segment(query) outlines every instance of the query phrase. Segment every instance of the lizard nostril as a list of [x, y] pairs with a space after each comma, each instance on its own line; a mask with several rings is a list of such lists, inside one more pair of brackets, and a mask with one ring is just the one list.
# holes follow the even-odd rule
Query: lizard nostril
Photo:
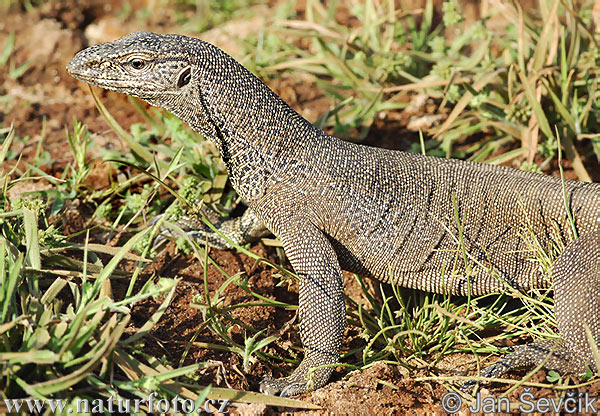
[[177, 80], [177, 88], [181, 88], [189, 83], [191, 79], [191, 67], [188, 66], [182, 71], [180, 73]]

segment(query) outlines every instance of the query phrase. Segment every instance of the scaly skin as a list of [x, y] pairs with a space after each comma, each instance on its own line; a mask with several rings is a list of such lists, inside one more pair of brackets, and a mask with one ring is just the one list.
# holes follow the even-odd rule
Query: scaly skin
[[[341, 269], [405, 286], [433, 292], [475, 295], [501, 291], [507, 283], [520, 290], [546, 286], [524, 235], [527, 223], [544, 248], [554, 239], [569, 240], [570, 228], [559, 179], [497, 166], [428, 157], [352, 144], [332, 137], [307, 122], [245, 68], [213, 45], [188, 37], [137, 32], [110, 43], [93, 46], [79, 53], [66, 67], [75, 78], [108, 89], [132, 95], [169, 110], [218, 146], [236, 191], [248, 206], [247, 218], [221, 226], [239, 243], [269, 230], [279, 238], [296, 273], [301, 277], [299, 310], [305, 358], [290, 378], [264, 380], [260, 389], [273, 394], [292, 395], [325, 385], [338, 358], [346, 322]], [[516, 366], [541, 363], [550, 352], [549, 366], [565, 372], [584, 372], [586, 364], [596, 368], [585, 333], [586, 325], [598, 344], [600, 332], [598, 261], [600, 253], [596, 220], [600, 215], [600, 185], [566, 180], [567, 200], [582, 238], [570, 244], [554, 268], [556, 311], [562, 340], [556, 343], [538, 342], [519, 348], [483, 374], [495, 376]], [[189, 229], [203, 240], [207, 229]], [[307, 377], [311, 368], [322, 366], [314, 371], [312, 378]]]

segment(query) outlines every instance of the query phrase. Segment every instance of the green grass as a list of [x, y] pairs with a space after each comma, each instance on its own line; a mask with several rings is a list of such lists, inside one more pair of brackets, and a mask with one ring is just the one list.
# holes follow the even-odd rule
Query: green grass
[[[351, 136], [355, 141], [365, 137], [377, 113], [404, 108], [417, 92], [437, 102], [439, 110], [450, 112], [442, 124], [428, 131], [427, 152], [434, 155], [500, 163], [525, 155], [530, 170], [536, 154], [542, 157], [541, 168], [547, 168], [557, 156], [555, 128], [561, 136], [566, 154], [580, 180], [590, 180], [578, 150], [582, 142], [589, 144], [598, 157], [600, 105], [597, 81], [597, 64], [600, 59], [598, 41], [590, 31], [592, 2], [586, 2], [579, 8], [569, 2], [540, 1], [536, 13], [527, 13], [511, 4], [502, 4], [506, 8], [475, 22], [465, 21], [456, 1], [445, 2], [442, 22], [434, 27], [432, 4], [428, 1], [422, 12], [413, 14], [394, 8], [393, 2], [366, 1], [351, 10], [360, 21], [358, 28], [341, 25], [332, 17], [335, 7], [325, 7], [317, 0], [307, 0], [305, 21], [276, 20], [273, 28], [257, 40], [249, 39], [248, 55], [255, 57], [249, 64], [264, 77], [275, 77], [285, 71], [300, 71], [312, 75], [317, 87], [334, 100], [336, 106], [318, 122], [339, 134], [359, 130]], [[310, 39], [309, 50], [288, 42], [290, 38]], [[500, 28], [490, 24], [491, 20], [504, 16], [509, 20]], [[509, 147], [513, 150], [498, 156], [498, 149]], [[483, 138], [472, 144], [468, 139], [478, 136]]]
[[[202, 244], [181, 238], [179, 246], [204, 266], [204, 289], [191, 305], [201, 310], [203, 321], [179, 362], [164, 363], [143, 353], [143, 340], [169, 306], [178, 280], [158, 276], [142, 284], [138, 280], [143, 267], [155, 253], [151, 241], [157, 229], [146, 229], [148, 220], [164, 211], [173, 220], [202, 202], [226, 218], [238, 201], [230, 186], [216, 148], [167, 113], [146, 109], [133, 99], [130, 104], [137, 107], [145, 122], [124, 130], [94, 95], [98, 107], [112, 129], [132, 150], [125, 155], [104, 149], [103, 158], [115, 174], [109, 187], [97, 190], [86, 182], [94, 166], [86, 156], [93, 143], [85, 125], [75, 120], [73, 130], [65, 134], [74, 158], [59, 177], [51, 177], [40, 167], [48, 161], [40, 143], [33, 159], [22, 164], [10, 144], [18, 139], [10, 129], [1, 129], [0, 163], [16, 161], [11, 170], [3, 171], [0, 201], [0, 397], [67, 398], [146, 397], [152, 388], [165, 397], [181, 396], [195, 400], [229, 397], [227, 392], [194, 384], [194, 373], [208, 363], [183, 366], [191, 348], [210, 348], [239, 355], [245, 371], [260, 361], [271, 368], [297, 364], [302, 356], [298, 345], [286, 349], [279, 336], [245, 325], [232, 312], [240, 308], [269, 307], [293, 310], [297, 307], [258, 295], [242, 274], [227, 275]], [[535, 12], [524, 12], [512, 4], [504, 3], [508, 23], [499, 27], [491, 25], [492, 15], [475, 22], [464, 19], [458, 2], [446, 2], [438, 19], [431, 2], [412, 14], [395, 8], [392, 1], [349, 2], [357, 23], [351, 27], [335, 22], [335, 0], [326, 8], [317, 0], [306, 0], [305, 20], [294, 20], [292, 3], [281, 3], [268, 27], [244, 43], [246, 50], [245, 64], [266, 80], [290, 72], [306, 73], [334, 104], [315, 124], [358, 142], [369, 136], [377, 117], [403, 112], [416, 94], [424, 94], [444, 117], [441, 123], [424, 132], [425, 153], [502, 164], [517, 158], [527, 170], [548, 170], [560, 159], [559, 142], [579, 179], [589, 179], [582, 157], [592, 160], [600, 155], [599, 139], [600, 97], [597, 80], [599, 55], [596, 37], [590, 32], [591, 1], [576, 7], [572, 2], [540, 1]], [[428, 373], [415, 380], [436, 380], [453, 389], [455, 377], [438, 376], [437, 363], [456, 352], [474, 353], [473, 366], [484, 367], [483, 355], [502, 353], [494, 344], [509, 337], [520, 343], [528, 339], [557, 337], [550, 289], [524, 294], [508, 288], [500, 295], [460, 297], [437, 295], [382, 285], [378, 298], [362, 278], [356, 275], [366, 305], [347, 297], [348, 324], [365, 340], [359, 348], [344, 351], [344, 366], [361, 370], [381, 361]], [[194, 30], [206, 29], [235, 16], [243, 16], [245, 7], [256, 2], [231, 0], [216, 6], [211, 2], [176, 2], [177, 18]], [[523, 238], [548, 277], [552, 263], [567, 242], [556, 239], [551, 246], [540, 245], [523, 215]], [[74, 236], [62, 236], [56, 223], [75, 199], [91, 211], [87, 229]], [[132, 333], [127, 331], [134, 303], [157, 296], [162, 303], [146, 323]], [[52, 187], [18, 199], [9, 199], [9, 190], [23, 182], [43, 179]], [[19, 68], [11, 67], [14, 36], [0, 46], [0, 67], [12, 78], [19, 78]], [[274, 269], [285, 286], [296, 277], [280, 265], [237, 246], [237, 250]], [[237, 305], [224, 306], [224, 296], [231, 284], [243, 289], [253, 300]], [[209, 291], [207, 266], [215, 266], [223, 276], [222, 286]], [[114, 295], [110, 282], [117, 279], [129, 281], [125, 294]], [[292, 402], [249, 395], [238, 399], [284, 405]], [[209, 330], [217, 341], [210, 343], [196, 341], [203, 330]], [[545, 387], [566, 388], [565, 381], [553, 375]], [[110, 244], [92, 244], [93, 235], [109, 235]], [[118, 169], [125, 167], [132, 173], [126, 180], [116, 180]], [[243, 343], [230, 332], [233, 325], [244, 329]], [[497, 335], [482, 337], [483, 330], [492, 329]], [[130, 261], [127, 271], [117, 264]], [[421, 151], [419, 142], [411, 150]]]
[[[161, 164], [153, 157], [147, 162], [136, 154], [132, 163], [122, 160], [142, 173], [123, 183], [113, 183], [110, 189], [97, 190], [85, 184], [91, 168], [85, 156], [90, 137], [84, 125], [75, 120], [73, 132], [66, 133], [73, 155], [73, 165], [66, 167], [61, 179], [43, 175], [54, 186], [50, 191], [34, 192], [16, 199], [9, 199], [9, 191], [22, 182], [38, 180], [42, 171], [32, 163], [13, 180], [17, 167], [2, 173], [3, 188], [0, 211], [0, 398], [65, 399], [68, 406], [75, 406], [76, 400], [148, 398], [152, 392], [170, 400], [176, 396], [203, 403], [206, 398], [244, 402], [259, 402], [275, 406], [314, 407], [294, 400], [199, 385], [194, 380], [196, 371], [215, 364], [202, 362], [190, 365], [163, 363], [143, 353], [143, 340], [167, 310], [180, 280], [157, 276], [139, 285], [135, 284], [140, 273], [149, 260], [145, 257], [152, 247], [147, 236], [155, 230], [144, 226], [140, 213], [147, 210], [153, 213], [164, 207], [160, 204], [151, 204], [154, 193], [149, 175], [184, 184], [182, 194], [186, 192], [181, 170], [185, 166], [197, 173], [198, 178], [212, 175], [215, 183], [219, 183], [218, 169], [211, 170], [212, 149], [204, 157], [188, 160], [178, 151], [162, 171]], [[67, 201], [75, 199], [94, 208], [96, 219], [113, 222], [107, 231], [117, 233], [113, 241], [124, 234], [126, 242], [122, 247], [89, 242], [90, 234], [103, 227], [102, 223], [85, 232], [84, 243], [71, 242], [76, 235], [63, 236], [51, 220], [59, 221]], [[175, 143], [188, 145], [192, 133], [169, 116], [157, 115], [157, 125]], [[158, 297], [161, 304], [140, 328], [130, 331], [131, 310], [137, 302]], [[248, 364], [254, 360], [253, 355], [269, 341], [258, 338], [259, 332], [238, 350]], [[4, 137], [0, 155], [0, 163], [4, 162], [15, 136], [12, 129], [2, 131]], [[150, 156], [143, 137], [147, 129], [134, 126], [132, 139], [138, 139], [141, 155]], [[111, 279], [129, 281], [126, 293], [113, 294]], [[136, 266], [125, 271], [116, 266], [125, 260]], [[158, 132], [150, 127], [152, 139], [158, 139]], [[136, 246], [142, 257], [131, 253]], [[0, 400], [0, 411], [8, 410]], [[97, 215], [104, 205], [104, 216]], [[197, 193], [205, 188], [193, 186]], [[156, 169], [156, 175], [144, 172]], [[203, 146], [197, 139], [194, 145]]]
[[[417, 91], [434, 101], [447, 116], [441, 124], [427, 131], [426, 152], [433, 155], [464, 158], [492, 163], [504, 163], [520, 157], [526, 170], [545, 170], [559, 158], [558, 135], [576, 174], [581, 180], [590, 180], [578, 149], [586, 149], [586, 157], [595, 158], [597, 154], [600, 99], [596, 82], [598, 54], [597, 41], [589, 30], [591, 1], [577, 9], [574, 5], [556, 1], [540, 2], [538, 10], [531, 14], [509, 4], [503, 12], [510, 22], [498, 29], [488, 24], [495, 16], [487, 16], [477, 23], [464, 20], [457, 2], [444, 2], [442, 22], [435, 27], [431, 2], [420, 13], [410, 14], [395, 9], [392, 2], [365, 1], [351, 10], [360, 23], [352, 27], [337, 23], [334, 15], [336, 2], [325, 8], [319, 1], [306, 2], [305, 21], [287, 21], [289, 11], [284, 4], [277, 12], [273, 27], [248, 41], [246, 64], [264, 78], [276, 77], [287, 71], [309, 73], [317, 87], [333, 100], [334, 108], [315, 123], [354, 140], [362, 140], [368, 133], [378, 113], [403, 110]], [[349, 321], [361, 331], [367, 342], [360, 362], [352, 361], [356, 351], [346, 353], [354, 368], [367, 366], [381, 359], [415, 369], [426, 361], [433, 365], [447, 354], [462, 351], [480, 353], [501, 352], [492, 344], [504, 338], [557, 337], [550, 290], [541, 290], [528, 294], [518, 293], [507, 286], [506, 294], [465, 299], [392, 289], [383, 305], [364, 290], [370, 306], [368, 312], [349, 299]], [[548, 277], [552, 263], [567, 242], [558, 241], [547, 247], [541, 247], [523, 215], [524, 237]], [[480, 340], [476, 333], [482, 329], [511, 327], [511, 332]], [[521, 305], [508, 310], [506, 296], [520, 299]], [[390, 309], [390, 303], [401, 306], [399, 312]], [[300, 44], [289, 39], [309, 39]]]
[[17, 79], [21, 77], [29, 67], [31, 63], [27, 62], [19, 67], [15, 67], [14, 60], [13, 62], [10, 58], [13, 52], [14, 48], [15, 37], [14, 32], [11, 32], [8, 37], [5, 44], [0, 52], [0, 68], [4, 68], [5, 66], [9, 66], [8, 76], [13, 79]]

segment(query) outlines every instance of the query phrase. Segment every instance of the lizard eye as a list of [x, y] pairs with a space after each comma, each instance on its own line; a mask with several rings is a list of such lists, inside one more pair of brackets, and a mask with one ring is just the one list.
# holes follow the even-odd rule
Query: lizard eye
[[131, 66], [135, 69], [142, 69], [145, 65], [145, 61], [139, 58], [135, 58], [130, 61]]
[[191, 67], [188, 66], [183, 70], [180, 73], [178, 77], [177, 84], [177, 88], [181, 88], [189, 83], [191, 79]]

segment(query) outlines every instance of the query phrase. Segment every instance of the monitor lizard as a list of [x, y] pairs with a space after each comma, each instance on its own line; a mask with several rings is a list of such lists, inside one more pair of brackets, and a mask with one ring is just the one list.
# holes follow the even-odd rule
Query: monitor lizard
[[[553, 267], [555, 309], [561, 340], [541, 340], [522, 346], [480, 374], [490, 378], [517, 367], [545, 362], [545, 367], [578, 374], [596, 366], [586, 330], [597, 345], [600, 340], [599, 242], [600, 184], [567, 180], [505, 167], [383, 149], [347, 142], [329, 135], [303, 118], [249, 71], [217, 47], [193, 37], [136, 32], [112, 42], [92, 46], [78, 53], [66, 67], [71, 75], [84, 82], [140, 98], [153, 105], [165, 108], [216, 144], [227, 167], [232, 185], [249, 208], [243, 216], [216, 224], [236, 243], [241, 244], [271, 232], [280, 240], [291, 265], [300, 278], [299, 305], [300, 333], [305, 355], [297, 369], [288, 377], [263, 379], [261, 390], [270, 394], [294, 395], [325, 386], [339, 358], [345, 324], [342, 269], [406, 287], [439, 293], [476, 295], [502, 291], [507, 284], [521, 291], [549, 286], [533, 257], [532, 248], [523, 236], [526, 222], [544, 247], [556, 236], [568, 241], [571, 233], [570, 210], [580, 237], [568, 245]], [[191, 234], [204, 236], [206, 229], [192, 225], [187, 229]], [[227, 247], [229, 243], [213, 235], [210, 242], [217, 247]]]

